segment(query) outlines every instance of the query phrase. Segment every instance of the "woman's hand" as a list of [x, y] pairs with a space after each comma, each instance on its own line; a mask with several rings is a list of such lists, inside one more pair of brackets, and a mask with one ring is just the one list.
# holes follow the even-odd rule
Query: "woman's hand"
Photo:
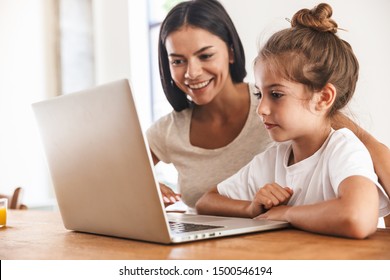
[[159, 183], [165, 207], [166, 207], [175, 203], [181, 200], [181, 194], [177, 194], [169, 187], [162, 183]]
[[[177, 194], [169, 187], [162, 183], [159, 183], [162, 196], [164, 202], [164, 206], [166, 207], [175, 203], [181, 200], [181, 194]], [[160, 161], [157, 157], [153, 152], [151, 149], [151, 153], [154, 165], [155, 165]]]

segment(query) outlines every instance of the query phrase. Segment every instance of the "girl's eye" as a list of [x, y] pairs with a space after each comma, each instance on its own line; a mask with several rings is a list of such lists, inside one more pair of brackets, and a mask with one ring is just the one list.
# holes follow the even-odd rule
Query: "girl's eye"
[[275, 91], [271, 91], [271, 97], [274, 99], [278, 99], [282, 97], [284, 95], [280, 93]]
[[258, 92], [255, 92], [254, 95], [258, 98], [256, 99], [261, 99], [262, 98], [262, 94], [259, 90]]

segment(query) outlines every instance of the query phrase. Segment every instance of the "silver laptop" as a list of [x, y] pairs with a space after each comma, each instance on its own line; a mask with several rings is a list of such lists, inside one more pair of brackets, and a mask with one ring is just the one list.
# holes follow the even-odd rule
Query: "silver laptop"
[[179, 213], [166, 213], [158, 183], [155, 179], [153, 161], [146, 140], [141, 128], [128, 80], [124, 79], [90, 89], [49, 99], [32, 105], [41, 135], [59, 208], [65, 228], [71, 230], [132, 239], [168, 244], [283, 228], [289, 225], [285, 222], [264, 220], [260, 221], [249, 219], [194, 215]]

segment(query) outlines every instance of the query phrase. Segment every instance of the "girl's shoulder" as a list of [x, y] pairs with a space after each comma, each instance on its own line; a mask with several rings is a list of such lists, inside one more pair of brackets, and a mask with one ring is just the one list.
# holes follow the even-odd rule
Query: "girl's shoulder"
[[330, 164], [334, 164], [338, 160], [345, 164], [348, 158], [349, 162], [353, 162], [355, 158], [360, 162], [359, 158], [362, 159], [366, 159], [367, 161], [371, 161], [370, 155], [366, 147], [354, 133], [350, 130], [346, 128], [344, 128], [333, 131], [329, 138], [328, 142], [325, 146], [324, 153], [329, 159]]
[[333, 145], [337, 146], [341, 145], [345, 145], [349, 146], [356, 145], [360, 146], [365, 147], [363, 143], [360, 140], [352, 131], [347, 128], [342, 128], [337, 130], [333, 131], [329, 139], [329, 144], [327, 145]]

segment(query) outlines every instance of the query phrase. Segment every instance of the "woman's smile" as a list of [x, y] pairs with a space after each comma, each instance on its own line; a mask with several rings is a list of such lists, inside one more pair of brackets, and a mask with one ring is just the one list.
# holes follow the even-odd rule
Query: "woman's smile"
[[186, 86], [192, 90], [197, 90], [202, 89], [208, 86], [212, 80], [213, 79], [211, 79], [206, 81], [195, 83], [193, 83], [185, 82]]

